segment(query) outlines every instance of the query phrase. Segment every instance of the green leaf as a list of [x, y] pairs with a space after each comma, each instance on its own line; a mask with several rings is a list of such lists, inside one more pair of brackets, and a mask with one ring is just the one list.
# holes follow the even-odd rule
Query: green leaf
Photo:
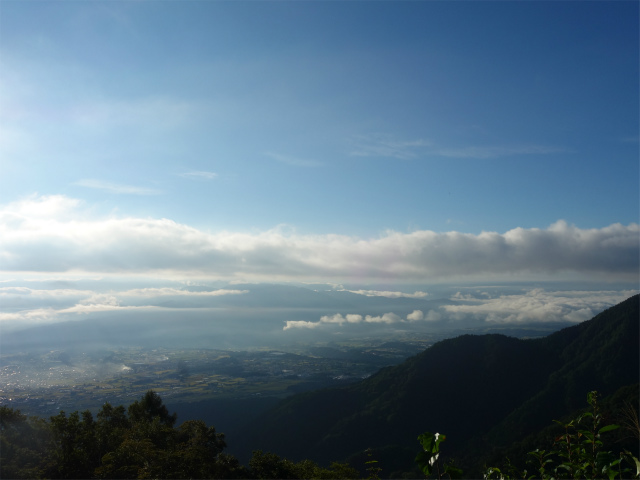
[[615, 470], [611, 469], [605, 472], [610, 480], [612, 480], [616, 477], [617, 473]]
[[443, 471], [449, 475], [451, 479], [459, 479], [463, 478], [463, 473], [462, 469], [459, 468], [449, 464], [446, 464]]
[[443, 434], [436, 433], [435, 436], [435, 443], [437, 451], [439, 451], [439, 447], [440, 443], [446, 440], [446, 436]]
[[426, 452], [419, 452], [415, 459], [415, 461], [418, 465], [423, 473], [427, 476], [432, 473], [432, 466], [431, 462], [432, 456]]
[[425, 452], [433, 453], [437, 453], [437, 446], [435, 443], [435, 435], [429, 432], [426, 432], [418, 436], [418, 440], [421, 444]]
[[620, 426], [616, 424], [612, 424], [603, 427], [600, 429], [599, 429], [598, 433], [600, 433], [600, 434], [605, 432], [614, 430], [619, 428]]

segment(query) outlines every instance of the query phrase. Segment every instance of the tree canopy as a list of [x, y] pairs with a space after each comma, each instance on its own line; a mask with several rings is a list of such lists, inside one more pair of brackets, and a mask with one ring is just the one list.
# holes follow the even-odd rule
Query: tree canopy
[[358, 472], [344, 464], [332, 464], [330, 468], [323, 468], [308, 459], [297, 463], [283, 459], [272, 453], [255, 452], [247, 468], [234, 457], [223, 452], [226, 447], [224, 435], [201, 420], [189, 420], [176, 427], [177, 415], [169, 413], [160, 396], [151, 390], [126, 408], [105, 403], [94, 418], [90, 411], [74, 412], [68, 415], [63, 411], [47, 420], [22, 414], [19, 410], [0, 406], [0, 478], [75, 478], [79, 479], [94, 478], [124, 479], [135, 478], [219, 478], [334, 478], [338, 479], [357, 478]]

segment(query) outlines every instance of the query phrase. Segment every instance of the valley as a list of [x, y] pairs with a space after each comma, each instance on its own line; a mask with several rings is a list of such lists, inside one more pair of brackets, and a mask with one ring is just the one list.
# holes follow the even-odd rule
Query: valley
[[185, 349], [128, 347], [83, 352], [78, 350], [54, 350], [36, 353], [18, 353], [2, 355], [0, 367], [0, 404], [18, 408], [25, 413], [43, 416], [54, 415], [60, 411], [89, 410], [95, 412], [106, 402], [116, 405], [130, 403], [152, 388], [170, 403], [200, 402], [215, 399], [233, 399], [257, 397], [283, 398], [298, 392], [328, 386], [337, 386], [366, 378], [383, 367], [397, 364], [428, 347], [437, 339], [425, 337], [408, 342], [368, 342], [290, 347], [285, 350], [263, 349], [243, 350]]

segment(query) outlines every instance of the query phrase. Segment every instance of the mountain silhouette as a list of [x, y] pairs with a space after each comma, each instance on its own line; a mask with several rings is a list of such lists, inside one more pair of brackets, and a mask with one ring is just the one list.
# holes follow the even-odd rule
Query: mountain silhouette
[[439, 342], [397, 366], [386, 368], [357, 384], [294, 395], [265, 413], [239, 436], [249, 443], [238, 448], [264, 449], [294, 460], [308, 458], [321, 463], [361, 456], [366, 449], [372, 448], [389, 457], [380, 463], [389, 469], [410, 470], [418, 447], [417, 436], [424, 431], [441, 432], [447, 435], [447, 451], [455, 455], [485, 444], [501, 447], [539, 430], [556, 419], [584, 406], [587, 392], [597, 390], [604, 396], [612, 394], [620, 388], [637, 383], [640, 377], [638, 355], [639, 296], [636, 295], [584, 322], [539, 339], [518, 339], [498, 334], [464, 335]]

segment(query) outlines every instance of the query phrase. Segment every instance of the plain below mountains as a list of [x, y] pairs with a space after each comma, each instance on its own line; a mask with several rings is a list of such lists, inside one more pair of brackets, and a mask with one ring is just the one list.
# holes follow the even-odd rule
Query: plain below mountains
[[486, 455], [489, 449], [500, 449], [538, 431], [552, 422], [586, 405], [586, 394], [596, 389], [605, 397], [624, 387], [637, 384], [639, 377], [639, 296], [636, 295], [587, 321], [539, 339], [524, 340], [496, 334], [482, 335], [465, 335], [442, 341], [397, 366], [386, 368], [362, 382], [348, 386], [304, 393], [288, 398], [264, 414], [234, 440], [234, 453], [242, 458], [252, 449], [262, 449], [294, 460], [309, 459], [323, 463], [348, 459], [362, 464], [366, 461], [363, 452], [370, 447], [377, 454], [384, 476], [397, 476], [414, 468], [413, 460], [419, 448], [416, 437], [427, 430], [447, 434], [446, 451], [452, 456]]

